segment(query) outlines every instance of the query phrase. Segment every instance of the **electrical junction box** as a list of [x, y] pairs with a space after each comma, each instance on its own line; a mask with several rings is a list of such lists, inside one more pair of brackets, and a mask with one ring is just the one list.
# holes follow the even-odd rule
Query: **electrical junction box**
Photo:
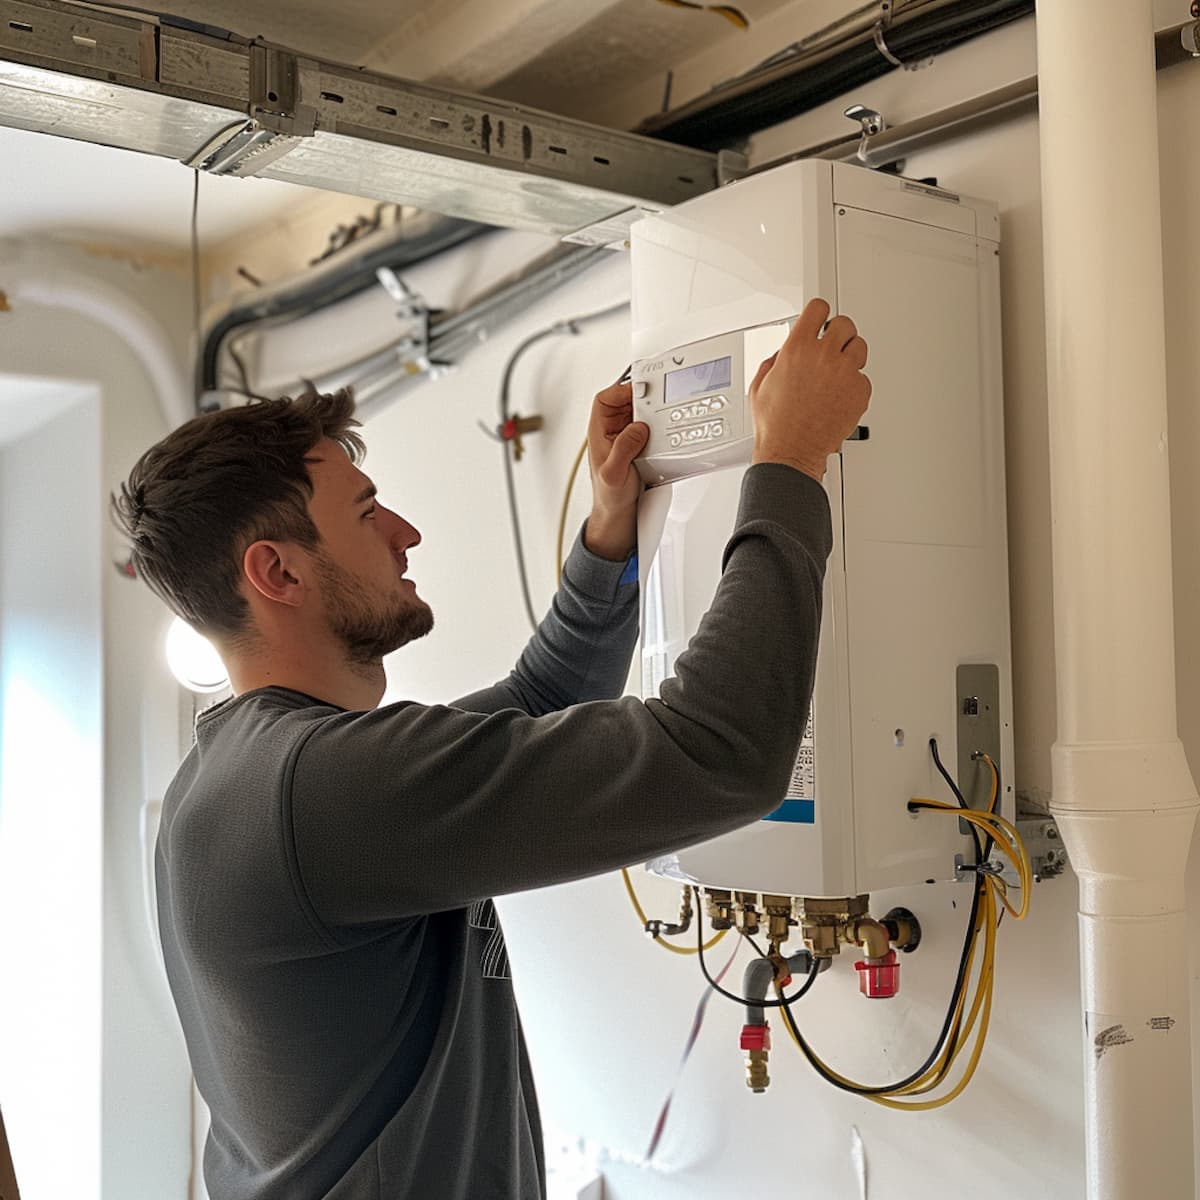
[[[928, 812], [915, 817], [906, 807], [913, 796], [954, 801], [931, 761], [930, 736], [974, 807], [989, 801], [991, 773], [971, 752], [984, 749], [1012, 780], [1011, 698], [999, 294], [999, 221], [995, 205], [860, 167], [809, 159], [753, 175], [632, 225], [634, 411], [653, 431], [639, 467], [648, 485], [640, 511], [643, 694], [655, 695], [712, 601], [752, 447], [753, 427], [746, 392], [760, 362], [776, 350], [808, 300], [819, 295], [853, 319], [870, 346], [871, 405], [857, 434], [830, 462], [825, 480], [834, 528], [812, 710], [786, 800], [768, 819], [648, 864], [656, 873], [717, 888], [790, 896], [843, 897], [954, 876], [956, 855], [974, 855], [962, 822]], [[1012, 818], [1011, 789], [1006, 781], [999, 811]]]

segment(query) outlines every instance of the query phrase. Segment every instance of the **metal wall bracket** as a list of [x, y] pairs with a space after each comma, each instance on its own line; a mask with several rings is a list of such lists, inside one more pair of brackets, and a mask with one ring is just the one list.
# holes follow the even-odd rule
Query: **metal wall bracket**
[[[999, 668], [994, 664], [961, 664], [956, 671], [957, 749], [957, 781], [968, 805], [976, 809], [987, 809], [990, 798], [991, 772], [977, 754], [987, 754], [1001, 771], [1004, 766], [1001, 755], [1000, 684]], [[965, 823], [960, 823], [962, 833], [968, 832]]]
[[315, 135], [317, 124], [317, 110], [314, 104], [304, 102], [305, 83], [310, 86], [316, 81], [315, 64], [301, 60], [286, 50], [254, 43], [249, 50], [250, 80], [250, 97], [249, 116], [261, 125], [276, 132], [297, 137], [310, 137]]
[[[1043, 817], [1019, 819], [1016, 823], [1017, 830], [1030, 856], [1036, 882], [1060, 875], [1070, 862], [1056, 823], [1049, 817]], [[1016, 882], [1011, 870], [1005, 873], [1006, 882]]]
[[[1056, 824], [1051, 817], [1043, 817], [1020, 819], [1016, 822], [1017, 831], [1029, 855], [1035, 883], [1059, 876], [1070, 863]], [[997, 855], [979, 867], [966, 863], [963, 854], [956, 854], [954, 879], [959, 882], [969, 881], [978, 873], [997, 875], [1009, 886], [1019, 886], [1019, 877], [1007, 859]]]
[[867, 164], [869, 147], [871, 139], [886, 131], [887, 127], [886, 119], [878, 111], [859, 104], [854, 104], [845, 109], [843, 116], [860, 124], [861, 136], [856, 156], [860, 162]]
[[407, 376], [426, 373], [434, 366], [429, 354], [431, 337], [430, 323], [431, 311], [423, 298], [409, 288], [400, 275], [387, 266], [376, 270], [377, 280], [396, 305], [396, 319], [407, 326], [405, 333], [388, 349], [393, 365], [399, 365]]

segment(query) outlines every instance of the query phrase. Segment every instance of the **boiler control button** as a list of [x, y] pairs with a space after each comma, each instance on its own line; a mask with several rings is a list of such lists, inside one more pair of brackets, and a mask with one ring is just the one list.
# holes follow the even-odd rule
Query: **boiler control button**
[[648, 381], [642, 380], [635, 380], [632, 385], [632, 394], [634, 399], [642, 399], [648, 395], [650, 388]]

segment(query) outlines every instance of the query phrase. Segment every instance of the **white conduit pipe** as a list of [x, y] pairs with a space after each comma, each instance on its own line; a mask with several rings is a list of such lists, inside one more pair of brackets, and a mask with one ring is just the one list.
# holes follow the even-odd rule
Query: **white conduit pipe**
[[172, 430], [195, 415], [188, 378], [160, 323], [130, 293], [64, 263], [52, 248], [11, 246], [6, 242], [0, 244], [5, 262], [5, 284], [11, 301], [74, 312], [108, 329], [133, 352], [146, 373], [168, 428]]
[[1053, 749], [1053, 811], [1079, 878], [1088, 1200], [1194, 1200], [1189, 988], [1183, 878], [1198, 802], [1176, 726], [1161, 231], [1152, 0], [1039, 0], [1037, 8], [1059, 738]]

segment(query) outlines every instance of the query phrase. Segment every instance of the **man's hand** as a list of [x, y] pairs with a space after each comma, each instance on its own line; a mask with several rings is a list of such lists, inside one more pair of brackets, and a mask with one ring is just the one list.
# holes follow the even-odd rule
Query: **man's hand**
[[649, 429], [646, 424], [633, 421], [632, 385], [620, 382], [607, 388], [595, 395], [588, 427], [588, 453], [593, 495], [593, 506], [584, 533], [584, 543], [591, 552], [603, 558], [618, 561], [625, 559], [637, 544], [637, 507], [642, 488], [642, 481], [631, 463], [648, 441]]
[[865, 412], [871, 393], [870, 381], [862, 372], [868, 357], [867, 345], [848, 316], [838, 316], [829, 321], [830, 307], [826, 301], [816, 298], [807, 304], [780, 351], [761, 365], [749, 391], [755, 429], [754, 462], [779, 462], [795, 467], [819, 481], [823, 479], [828, 455], [837, 452]]

